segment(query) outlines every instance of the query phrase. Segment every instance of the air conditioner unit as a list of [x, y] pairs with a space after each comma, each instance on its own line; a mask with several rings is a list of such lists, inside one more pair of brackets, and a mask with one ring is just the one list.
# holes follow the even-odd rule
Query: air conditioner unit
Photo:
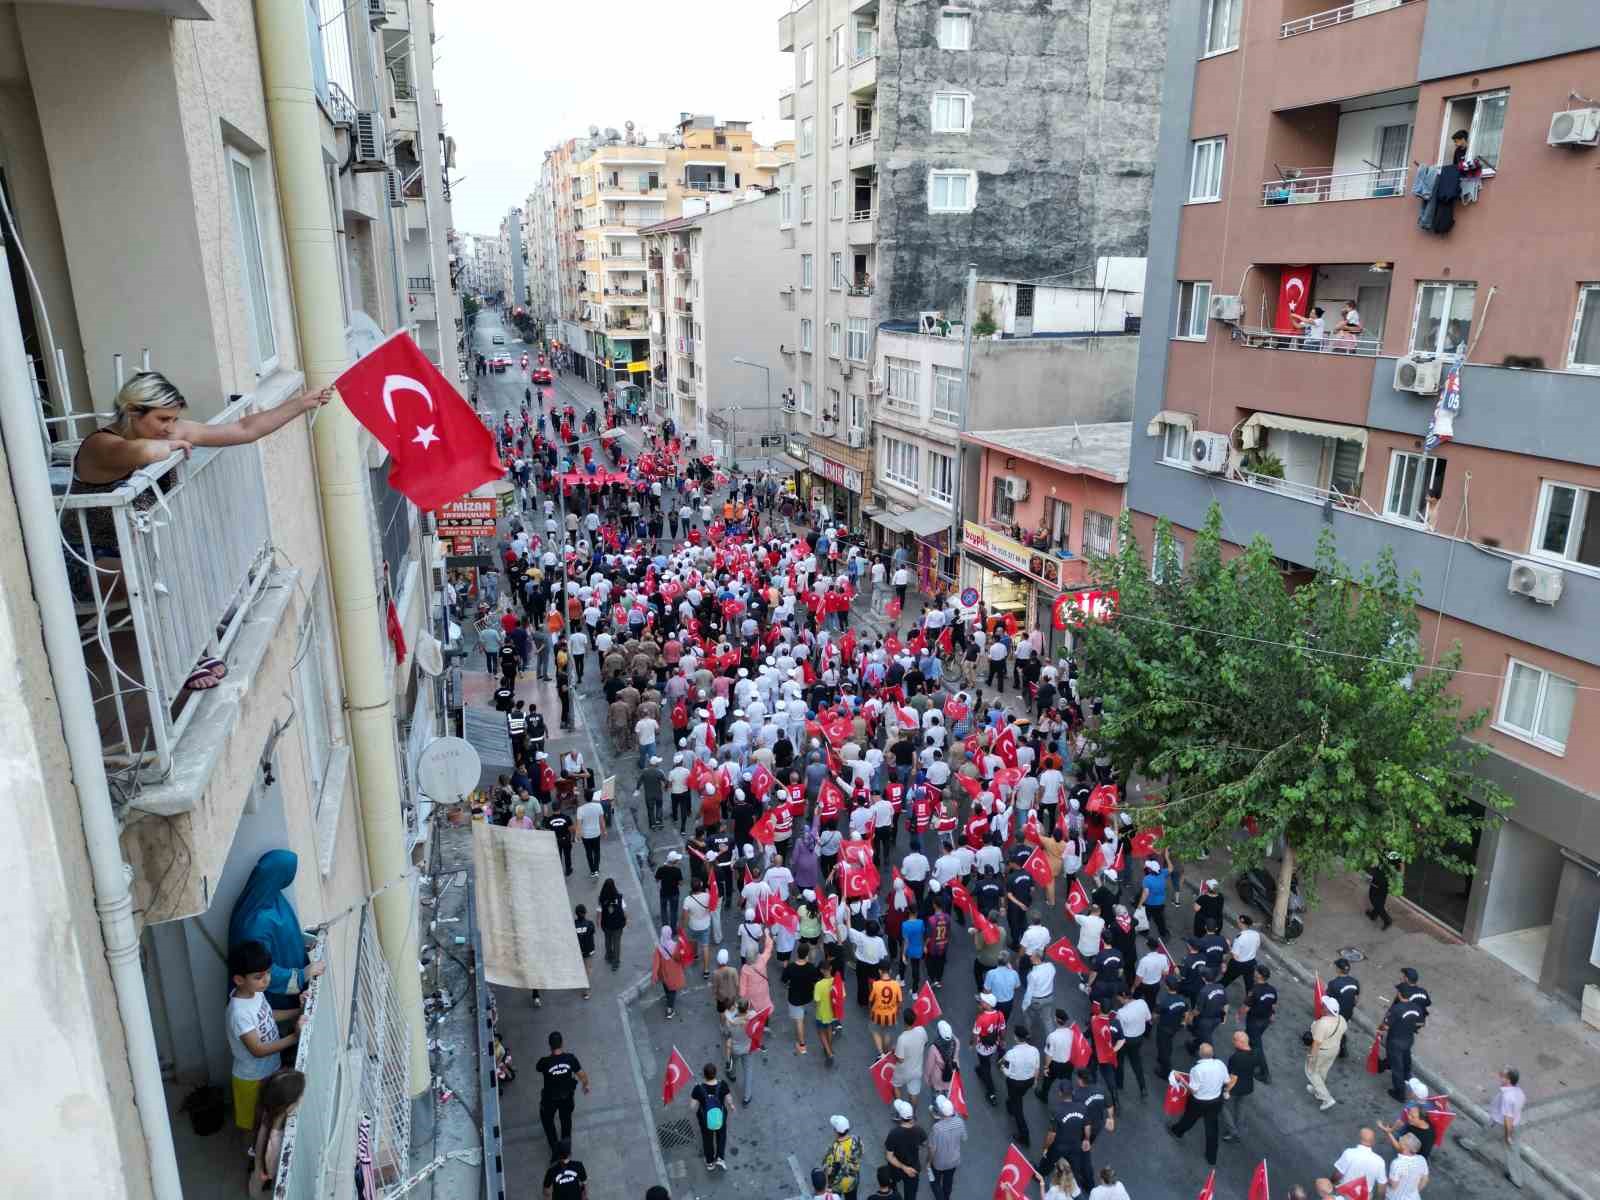
[[388, 150], [386, 131], [382, 116], [378, 112], [369, 110], [357, 112], [354, 132], [355, 152], [352, 168], [358, 171], [386, 170], [389, 166], [387, 155]]
[[864, 447], [866, 438], [865, 430], [860, 428], [853, 428], [848, 431], [846, 439], [846, 443], [849, 447], [858, 449]]
[[1553, 113], [1546, 142], [1552, 146], [1566, 146], [1578, 148], [1590, 148], [1600, 145], [1600, 108], [1592, 107]]
[[1228, 435], [1214, 432], [1199, 431], [1192, 434], [1190, 438], [1189, 462], [1192, 467], [1208, 473], [1218, 474], [1226, 470], [1229, 458], [1230, 442]]
[[1243, 318], [1244, 308], [1242, 298], [1236, 295], [1213, 295], [1209, 301], [1209, 317], [1214, 320], [1227, 321], [1237, 321]]
[[1518, 559], [1513, 562], [1510, 568], [1507, 586], [1511, 593], [1524, 596], [1540, 604], [1553, 605], [1560, 599], [1564, 584], [1564, 572], [1559, 568], [1532, 560]]
[[1011, 501], [1022, 501], [1027, 499], [1029, 492], [1029, 482], [1026, 478], [1017, 476], [1004, 476], [1004, 487], [1006, 498]]
[[387, 0], [367, 0], [367, 6], [368, 18], [370, 27], [376, 28], [386, 23], [388, 17]]
[[1407, 391], [1425, 395], [1434, 395], [1439, 391], [1444, 362], [1435, 356], [1420, 354], [1410, 354], [1397, 358], [1393, 380], [1393, 388], [1397, 391]]
[[883, 391], [883, 385], [881, 381], [875, 380], [869, 380], [867, 387], [869, 396], [881, 396]]
[[403, 191], [403, 187], [398, 172], [391, 168], [385, 171], [386, 190], [388, 206], [394, 208], [404, 208], [406, 203]]

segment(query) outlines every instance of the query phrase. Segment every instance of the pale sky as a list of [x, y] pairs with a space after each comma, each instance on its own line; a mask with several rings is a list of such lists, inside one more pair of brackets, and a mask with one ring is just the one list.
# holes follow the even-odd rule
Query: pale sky
[[792, 56], [777, 51], [777, 17], [790, 9], [790, 0], [436, 0], [435, 83], [443, 102], [446, 132], [456, 140], [458, 185], [453, 192], [453, 223], [459, 232], [493, 235], [509, 207], [522, 205], [536, 183], [544, 151], [570, 136], [586, 136], [591, 125], [622, 130], [627, 119], [650, 138], [675, 126], [681, 111], [751, 122], [761, 144], [792, 136], [792, 122], [777, 120], [778, 92], [792, 83]]

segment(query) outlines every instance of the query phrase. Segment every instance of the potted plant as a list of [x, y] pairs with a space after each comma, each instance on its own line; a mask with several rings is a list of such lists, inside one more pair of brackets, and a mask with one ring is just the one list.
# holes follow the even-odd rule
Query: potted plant
[[1245, 470], [1257, 476], [1275, 480], [1282, 480], [1285, 476], [1284, 466], [1281, 459], [1270, 451], [1262, 450], [1252, 450], [1245, 456], [1242, 464]]
[[997, 331], [998, 327], [995, 321], [992, 306], [986, 306], [981, 309], [978, 319], [973, 324], [973, 334], [977, 337], [989, 337]]

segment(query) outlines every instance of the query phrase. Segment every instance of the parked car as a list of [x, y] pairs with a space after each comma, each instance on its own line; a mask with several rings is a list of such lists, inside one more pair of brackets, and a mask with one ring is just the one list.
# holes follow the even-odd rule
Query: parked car
[[[1265, 914], [1269, 924], [1276, 904], [1276, 877], [1263, 868], [1255, 868], [1238, 876], [1236, 883], [1237, 892], [1241, 902]], [[1303, 932], [1303, 921], [1304, 903], [1298, 892], [1298, 878], [1292, 881], [1284, 941], [1295, 941]]]
[[534, 384], [545, 385], [550, 385], [552, 382], [552, 376], [550, 370], [545, 367], [537, 367], [532, 373], [531, 379]]

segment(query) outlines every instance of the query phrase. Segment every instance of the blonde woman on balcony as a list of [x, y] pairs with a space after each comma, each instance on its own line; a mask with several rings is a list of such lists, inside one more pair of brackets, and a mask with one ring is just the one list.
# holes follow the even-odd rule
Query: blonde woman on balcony
[[[280, 429], [302, 414], [327, 404], [333, 389], [302, 393], [271, 409], [224, 424], [210, 424], [183, 418], [187, 403], [181, 392], [159, 372], [139, 372], [127, 381], [115, 397], [113, 422], [85, 438], [74, 455], [70, 492], [76, 495], [112, 493], [140, 470], [163, 462], [175, 454], [189, 455], [193, 448], [234, 446], [254, 442]], [[75, 594], [86, 601], [91, 597], [89, 560], [109, 581], [101, 588], [107, 604], [120, 588], [121, 559], [112, 508], [89, 508], [76, 510], [63, 521], [68, 545], [68, 567]], [[191, 691], [214, 688], [227, 671], [221, 659], [206, 657], [197, 663], [184, 686]], [[158, 500], [154, 489], [146, 488], [134, 501], [135, 509], [146, 510]], [[87, 529], [88, 545], [83, 546], [80, 532]]]

